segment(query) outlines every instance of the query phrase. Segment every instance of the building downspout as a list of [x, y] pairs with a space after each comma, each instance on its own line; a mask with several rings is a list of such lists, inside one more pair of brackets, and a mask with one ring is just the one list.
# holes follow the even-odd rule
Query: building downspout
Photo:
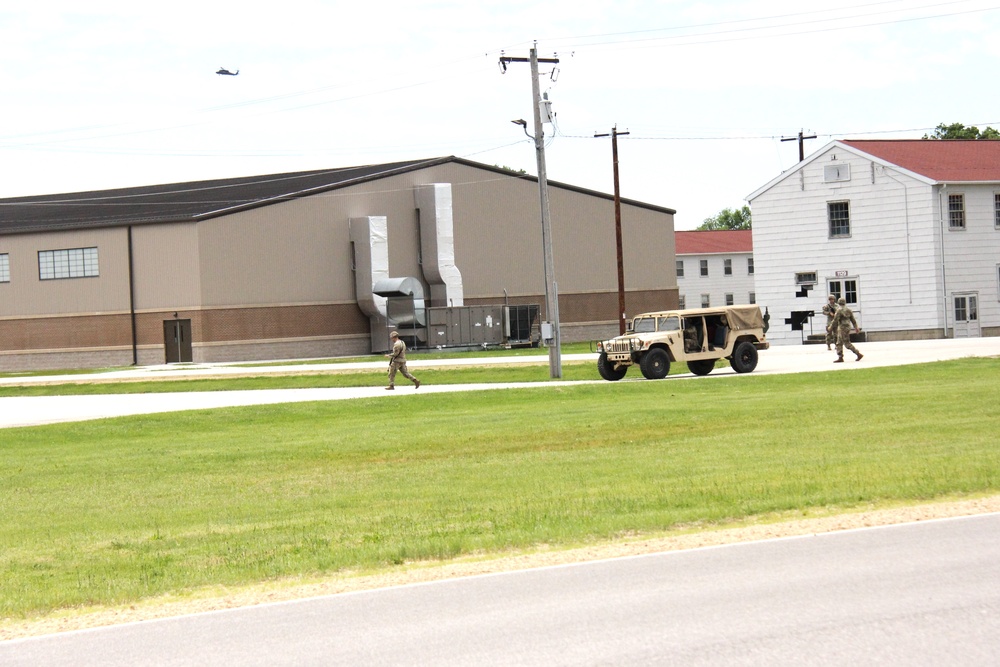
[[134, 257], [133, 248], [133, 228], [131, 224], [127, 228], [128, 272], [129, 294], [129, 305], [131, 329], [132, 363], [133, 366], [138, 366], [137, 339], [137, 327], [135, 303]]
[[939, 228], [941, 252], [941, 267], [942, 289], [943, 315], [943, 337], [948, 338], [948, 323], [949, 302], [947, 290], [947, 279], [946, 274], [947, 268], [945, 242], [945, 228], [946, 218], [944, 214], [944, 207], [943, 203], [947, 187], [946, 183], [941, 186], [939, 193], [939, 208], [940, 228]]
[[910, 236], [910, 226], [908, 196], [908, 189], [906, 183], [896, 178], [888, 168], [883, 167], [882, 173], [903, 187], [904, 193], [904, 218], [906, 242], [907, 271], [908, 293], [909, 305], [913, 304], [911, 257]]

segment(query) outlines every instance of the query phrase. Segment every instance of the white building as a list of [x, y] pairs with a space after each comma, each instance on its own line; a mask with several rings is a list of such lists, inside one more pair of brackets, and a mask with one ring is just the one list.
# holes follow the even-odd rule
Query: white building
[[677, 279], [680, 308], [694, 308], [756, 303], [754, 272], [753, 239], [750, 230], [740, 231], [675, 231]]
[[752, 211], [757, 297], [771, 309], [769, 339], [775, 343], [800, 343], [810, 335], [822, 333], [825, 320], [818, 314], [829, 292], [847, 298], [869, 340], [883, 340], [1000, 335], [1000, 141], [882, 140], [836, 140], [748, 196]]

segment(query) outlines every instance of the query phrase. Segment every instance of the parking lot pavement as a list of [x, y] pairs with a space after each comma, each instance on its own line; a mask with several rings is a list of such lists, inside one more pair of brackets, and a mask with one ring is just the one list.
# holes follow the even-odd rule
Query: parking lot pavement
[[[373, 370], [373, 385], [369, 387], [264, 390], [36, 397], [0, 397], [0, 428], [198, 409], [295, 402], [371, 398], [397, 399], [407, 396], [459, 391], [529, 387], [562, 386], [573, 383], [561, 381], [535, 383], [444, 385], [422, 385], [418, 392], [408, 383], [398, 383], [396, 392], [385, 392], [383, 380], [384, 362], [364, 362], [347, 364], [311, 364], [254, 366], [223, 364], [193, 364], [147, 367], [84, 375], [38, 376], [19, 378], [0, 378], [0, 384], [15, 384], [210, 377], [276, 373], [312, 373], [339, 370]], [[857, 362], [849, 352], [844, 364], [832, 364], [836, 354], [821, 345], [776, 346], [760, 353], [756, 374], [834, 371], [929, 362], [969, 357], [1000, 357], [1000, 337], [989, 338], [904, 341], [858, 344], [865, 358]], [[409, 367], [416, 373], [422, 368], [521, 363], [548, 364], [548, 356], [421, 360], [418, 353], [409, 360]], [[575, 354], [562, 356], [563, 362], [596, 361], [596, 354]], [[730, 368], [715, 370], [709, 377], [736, 375]], [[643, 381], [638, 373], [630, 372], [623, 382]], [[695, 377], [689, 374], [669, 376], [667, 382]]]

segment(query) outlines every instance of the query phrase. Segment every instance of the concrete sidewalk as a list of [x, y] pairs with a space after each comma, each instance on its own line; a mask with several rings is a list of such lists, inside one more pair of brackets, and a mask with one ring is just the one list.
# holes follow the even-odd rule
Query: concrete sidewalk
[[[245, 375], [332, 372], [339, 370], [373, 370], [373, 386], [356, 388], [329, 388], [167, 393], [163, 394], [110, 394], [104, 395], [0, 398], [0, 428], [97, 419], [130, 415], [265, 404], [369, 398], [399, 399], [413, 395], [429, 395], [446, 392], [566, 386], [580, 382], [555, 381], [528, 383], [445, 385], [422, 385], [418, 391], [407, 382], [399, 382], [395, 392], [385, 391], [381, 376], [387, 365], [383, 361], [362, 363], [274, 365], [250, 367], [246, 364], [208, 364], [147, 367], [84, 375], [40, 376], [25, 378], [0, 378], [0, 384], [17, 384], [188, 378]], [[854, 369], [928, 362], [969, 357], [1000, 357], [1000, 338], [928, 340], [858, 344], [865, 358], [857, 363], [850, 352], [844, 364], [832, 364], [836, 354], [821, 346], [780, 346], [761, 352], [758, 367], [753, 373], [746, 375], [850, 370]], [[408, 362], [415, 375], [424, 368], [521, 363], [548, 365], [548, 355], [521, 357], [421, 360], [418, 354]], [[596, 361], [594, 354], [562, 355], [563, 362]], [[710, 381], [713, 377], [738, 376], [730, 368], [716, 370], [700, 381]], [[615, 384], [645, 381], [637, 370], [630, 370], [625, 380]], [[660, 382], [672, 382], [696, 377], [686, 373], [668, 378]], [[597, 379], [594, 384], [613, 385]]]

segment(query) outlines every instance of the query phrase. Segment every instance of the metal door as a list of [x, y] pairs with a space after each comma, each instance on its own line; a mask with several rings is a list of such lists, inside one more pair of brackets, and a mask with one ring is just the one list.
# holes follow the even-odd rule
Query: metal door
[[165, 363], [183, 363], [193, 361], [191, 337], [191, 319], [176, 319], [174, 320], [165, 320], [163, 324], [165, 351]]

